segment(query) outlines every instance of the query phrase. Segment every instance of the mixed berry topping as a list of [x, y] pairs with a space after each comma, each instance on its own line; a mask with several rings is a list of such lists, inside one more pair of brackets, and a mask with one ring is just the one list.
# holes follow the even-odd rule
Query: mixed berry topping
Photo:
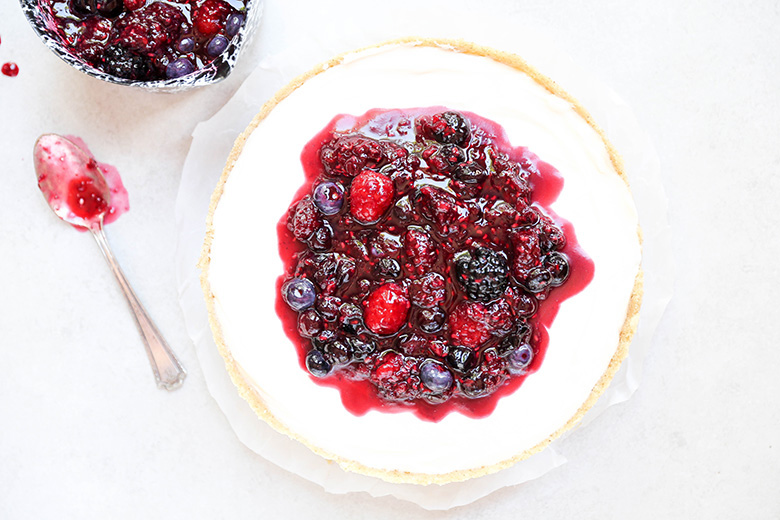
[[73, 55], [103, 72], [122, 78], [141, 81], [162, 80], [182, 77], [207, 67], [226, 50], [244, 22], [247, 0], [41, 0], [39, 8], [51, 22], [48, 28]]
[[[288, 271], [281, 279], [281, 297], [295, 317], [289, 333], [299, 346], [303, 366], [320, 382], [340, 388], [345, 406], [357, 414], [374, 407], [385, 410], [411, 409], [423, 419], [438, 420], [454, 409], [475, 417], [491, 412], [499, 396], [511, 391], [541, 363], [547, 339], [546, 331], [561, 301], [582, 289], [592, 277], [593, 265], [579, 250], [570, 225], [555, 215], [548, 207], [562, 187], [560, 175], [526, 149], [510, 147], [500, 126], [473, 114], [433, 108], [406, 110], [374, 110], [360, 117], [339, 116], [307, 145], [302, 158], [309, 184], [280, 224], [280, 249]], [[334, 131], [345, 127], [344, 121], [354, 122], [350, 131]]]

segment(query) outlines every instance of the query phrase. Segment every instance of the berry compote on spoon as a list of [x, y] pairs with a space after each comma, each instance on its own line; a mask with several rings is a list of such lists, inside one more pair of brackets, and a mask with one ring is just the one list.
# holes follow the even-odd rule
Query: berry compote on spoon
[[145, 345], [158, 387], [173, 390], [181, 386], [186, 376], [186, 371], [149, 316], [126, 279], [109, 247], [103, 227], [104, 221], [110, 210], [111, 190], [98, 164], [92, 156], [70, 139], [54, 134], [45, 134], [37, 140], [34, 149], [34, 163], [39, 187], [51, 208], [58, 217], [78, 228], [88, 230], [92, 233], [118, 282], [130, 306]]

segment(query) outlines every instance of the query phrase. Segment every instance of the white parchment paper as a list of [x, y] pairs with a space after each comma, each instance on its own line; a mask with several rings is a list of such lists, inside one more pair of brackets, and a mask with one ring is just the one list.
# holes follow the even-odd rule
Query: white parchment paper
[[[190, 150], [184, 166], [176, 204], [177, 240], [177, 278], [180, 304], [210, 392], [221, 408], [242, 443], [271, 462], [319, 485], [330, 493], [366, 492], [374, 496], [392, 495], [432, 510], [443, 510], [473, 502], [503, 487], [515, 485], [537, 478], [566, 461], [555, 449], [556, 441], [543, 451], [500, 472], [465, 482], [426, 486], [388, 483], [376, 478], [350, 473], [316, 455], [301, 444], [277, 432], [260, 420], [236, 391], [212, 338], [196, 266], [205, 234], [205, 222], [210, 196], [220, 176], [235, 139], [245, 128], [265, 101], [295, 76], [327, 58], [313, 40], [295, 51], [266, 57], [236, 93], [216, 115], [196, 127]], [[510, 39], [493, 33], [473, 41], [518, 54], [577, 98], [590, 112], [622, 155], [637, 205], [644, 236], [645, 291], [639, 325], [628, 356], [605, 393], [583, 419], [582, 425], [587, 424], [611, 405], [627, 400], [639, 385], [643, 361], [651, 345], [653, 334], [672, 294], [673, 268], [667, 217], [667, 201], [660, 179], [660, 162], [651, 142], [641, 130], [629, 107], [614, 93], [582, 70], [564, 53], [538, 35], [525, 31], [523, 35], [512, 34]], [[372, 42], [354, 41], [355, 48]]]

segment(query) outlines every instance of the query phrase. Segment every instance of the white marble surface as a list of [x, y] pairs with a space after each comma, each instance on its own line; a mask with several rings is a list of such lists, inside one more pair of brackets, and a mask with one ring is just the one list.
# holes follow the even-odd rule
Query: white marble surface
[[[103, 84], [69, 69], [36, 40], [14, 0], [0, 3], [0, 63], [15, 60], [22, 70], [17, 78], [0, 77], [0, 163], [4, 182], [0, 197], [0, 518], [251, 518], [310, 517], [349, 519], [406, 517], [501, 518], [521, 514], [527, 518], [778, 518], [780, 512], [780, 350], [776, 345], [780, 324], [774, 291], [780, 288], [777, 241], [780, 96], [780, 8], [771, 2], [657, 2], [651, 3], [547, 1], [397, 1], [372, 8], [357, 0], [327, 3], [268, 0], [259, 36], [234, 75], [222, 84], [186, 94], [156, 95]], [[489, 24], [494, 17], [543, 32], [616, 91], [631, 105], [662, 156], [677, 267], [676, 291], [647, 360], [642, 384], [632, 400], [609, 411], [560, 446], [570, 462], [538, 480], [498, 492], [476, 504], [443, 513], [428, 513], [411, 504], [359, 494], [335, 497], [257, 457], [240, 443], [208, 393], [181, 316], [174, 277], [173, 204], [192, 128], [219, 108], [265, 54], [296, 51], [303, 33], [326, 56], [360, 45], [409, 34], [469, 37], [470, 23]], [[99, 158], [119, 167], [131, 197], [131, 211], [109, 227], [109, 240], [138, 293], [190, 371], [182, 389], [170, 394], [156, 389], [138, 336], [121, 296], [92, 239], [56, 221], [36, 189], [30, 153], [36, 135], [49, 131], [82, 135]], [[392, 16], [407, 21], [392, 25], [379, 22]]]

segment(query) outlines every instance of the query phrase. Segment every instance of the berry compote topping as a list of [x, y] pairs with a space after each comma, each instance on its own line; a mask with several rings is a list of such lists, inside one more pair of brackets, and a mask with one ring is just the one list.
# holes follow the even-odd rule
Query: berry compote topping
[[302, 159], [307, 181], [279, 225], [280, 252], [287, 271], [279, 280], [277, 307], [288, 335], [298, 345], [301, 364], [319, 383], [339, 388], [345, 408], [358, 415], [372, 409], [387, 411], [411, 410], [422, 419], [438, 421], [454, 410], [472, 417], [486, 416], [495, 408], [498, 398], [515, 390], [527, 375], [539, 369], [547, 346], [547, 332], [561, 302], [586, 287], [593, 275], [593, 264], [578, 247], [572, 226], [548, 208], [563, 187], [561, 175], [527, 149], [510, 145], [501, 126], [476, 115], [437, 107], [403, 110], [373, 110], [362, 116], [338, 116], [304, 148]]
[[49, 30], [75, 56], [105, 73], [130, 80], [147, 81], [179, 78], [207, 67], [226, 50], [244, 22], [247, 0], [40, 0], [39, 7], [47, 20]]

